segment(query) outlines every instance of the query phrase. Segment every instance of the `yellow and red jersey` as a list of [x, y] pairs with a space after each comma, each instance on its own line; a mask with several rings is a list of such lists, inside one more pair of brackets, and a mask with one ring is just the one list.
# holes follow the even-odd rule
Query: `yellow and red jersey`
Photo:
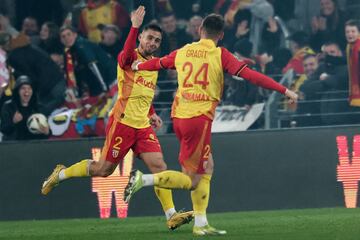
[[154, 112], [151, 106], [155, 91], [157, 81], [158, 73], [157, 71], [140, 71], [134, 72], [131, 68], [131, 63], [135, 60], [145, 61], [146, 59], [135, 48], [138, 29], [132, 28], [124, 46], [124, 50], [119, 54], [118, 59], [117, 80], [118, 78], [118, 98], [113, 108], [110, 113], [110, 117], [113, 115], [116, 120], [121, 123], [134, 128], [146, 128], [150, 126], [149, 119], [149, 109], [151, 114]]
[[178, 89], [172, 107], [172, 117], [179, 118], [189, 118], [204, 115], [213, 120], [215, 109], [221, 99], [223, 90], [224, 80], [224, 72], [242, 77], [257, 85], [284, 93], [287, 89], [273, 80], [257, 72], [247, 68], [245, 62], [237, 60], [228, 50], [222, 47], [217, 47], [213, 41], [209, 39], [201, 39], [200, 41], [185, 45], [185, 46], [160, 59], [154, 59], [138, 65], [138, 70], [158, 70], [162, 68], [176, 68], [178, 75]]
[[221, 60], [221, 49], [215, 46], [214, 42], [210, 40], [203, 40], [187, 45], [177, 51], [174, 61], [174, 66], [177, 70], [178, 76], [178, 88], [172, 108], [172, 117], [183, 118], [188, 118], [201, 115], [205, 115], [212, 119], [213, 117], [214, 111], [222, 96], [224, 80], [223, 71]]

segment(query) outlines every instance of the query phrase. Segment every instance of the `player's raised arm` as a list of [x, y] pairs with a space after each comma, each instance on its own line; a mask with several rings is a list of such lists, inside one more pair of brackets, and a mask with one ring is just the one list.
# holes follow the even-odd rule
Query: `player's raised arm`
[[153, 71], [157, 71], [161, 69], [175, 69], [175, 59], [177, 51], [178, 50], [176, 50], [165, 56], [161, 58], [153, 58], [147, 61], [143, 62], [137, 61], [133, 62], [132, 67], [133, 70], [136, 71], [142, 70]]
[[125, 43], [123, 49], [118, 56], [118, 62], [120, 66], [121, 67], [130, 66], [132, 62], [136, 59], [136, 54], [135, 50], [136, 46], [136, 39], [138, 34], [139, 28], [141, 25], [143, 21], [145, 14], [145, 9], [143, 6], [139, 6], [138, 9], [131, 13], [131, 18], [132, 26], [129, 33]]
[[226, 48], [222, 48], [222, 62], [224, 70], [230, 74], [241, 77], [249, 81], [254, 84], [262, 87], [268, 89], [277, 91], [285, 95], [290, 99], [290, 104], [298, 101], [298, 95], [294, 92], [288, 89], [271, 78], [263, 74], [253, 70], [247, 67], [247, 66], [244, 62], [240, 61], [233, 56]]

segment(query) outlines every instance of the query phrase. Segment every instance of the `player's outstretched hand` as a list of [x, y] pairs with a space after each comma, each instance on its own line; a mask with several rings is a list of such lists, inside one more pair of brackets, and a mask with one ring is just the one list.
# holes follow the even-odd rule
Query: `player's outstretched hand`
[[141, 25], [143, 21], [145, 14], [145, 7], [141, 5], [136, 9], [136, 10], [131, 13], [131, 17], [132, 27], [137, 28], [139, 28]]
[[289, 103], [292, 104], [297, 102], [298, 100], [298, 94], [297, 94], [294, 92], [288, 89], [287, 89], [285, 93], [285, 94], [289, 99]]
[[134, 71], [138, 71], [138, 65], [142, 62], [138, 60], [137, 60], [133, 62], [131, 66], [132, 70]]

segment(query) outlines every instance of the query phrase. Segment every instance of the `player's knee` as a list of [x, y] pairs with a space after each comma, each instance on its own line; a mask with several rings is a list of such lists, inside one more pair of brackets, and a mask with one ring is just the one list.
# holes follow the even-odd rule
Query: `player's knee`
[[102, 177], [106, 177], [112, 174], [113, 173], [113, 169], [110, 167], [103, 167], [105, 166], [101, 167], [98, 171], [98, 176]]

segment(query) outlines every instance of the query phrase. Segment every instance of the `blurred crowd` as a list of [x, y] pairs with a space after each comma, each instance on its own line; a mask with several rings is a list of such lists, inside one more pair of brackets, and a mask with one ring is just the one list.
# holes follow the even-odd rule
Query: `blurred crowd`
[[[204, 16], [213, 12], [222, 14], [226, 22], [226, 29], [224, 38], [220, 44], [226, 47], [239, 59], [243, 60], [251, 67], [278, 80], [289, 70], [294, 70], [295, 76], [288, 87], [299, 92], [302, 100], [297, 106], [288, 106], [284, 103], [280, 105], [284, 111], [292, 114], [291, 120], [299, 126], [306, 126], [328, 124], [357, 123], [353, 118], [334, 118], [322, 117], [322, 113], [339, 108], [355, 113], [360, 103], [360, 26], [359, 22], [360, 2], [356, 0], [184, 0], [135, 0], [131, 1], [119, 0], [26, 0], [2, 0], [0, 4], [0, 130], [3, 135], [3, 140], [20, 140], [64, 136], [64, 132], [68, 133], [67, 137], [88, 136], [103, 136], [106, 116], [116, 98], [117, 90], [116, 80], [117, 56], [121, 50], [130, 27], [129, 13], [140, 4], [146, 7], [145, 23], [156, 22], [161, 26], [164, 32], [162, 43], [157, 55], [162, 56], [188, 43], [199, 40], [198, 29]], [[233, 105], [249, 109], [255, 103], [266, 101], [269, 93], [237, 77], [226, 76], [223, 105]], [[154, 104], [158, 113], [165, 121], [164, 133], [171, 131], [170, 108], [177, 85], [175, 70], [160, 71]], [[52, 119], [53, 124], [61, 126], [55, 135], [50, 129], [42, 129], [41, 134], [31, 134], [26, 127], [27, 118], [34, 113], [41, 113]], [[324, 106], [322, 98], [339, 98], [339, 94], [349, 100], [339, 105]], [[262, 127], [261, 118], [255, 127]], [[310, 119], [303, 116], [314, 116]]]

